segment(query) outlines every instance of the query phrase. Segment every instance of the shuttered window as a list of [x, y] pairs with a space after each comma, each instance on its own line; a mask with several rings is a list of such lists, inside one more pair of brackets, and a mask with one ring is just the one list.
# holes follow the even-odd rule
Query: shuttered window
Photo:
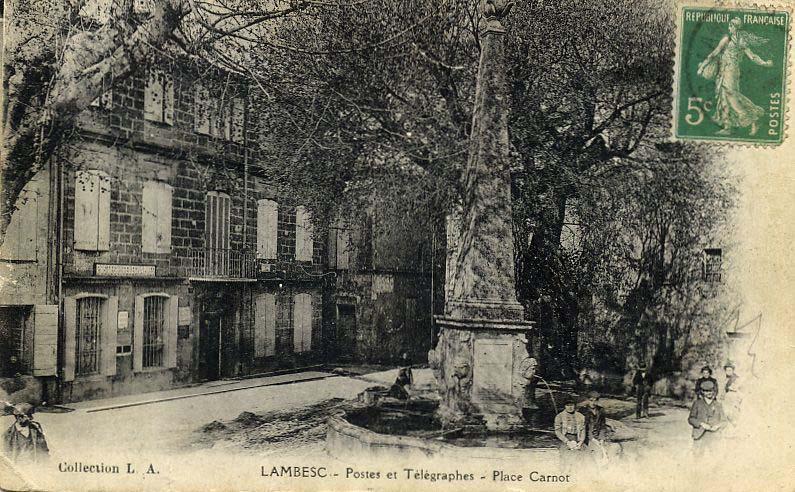
[[111, 185], [109, 175], [103, 171], [93, 170], [75, 172], [75, 202], [74, 225], [74, 246], [76, 250], [105, 251], [109, 249], [110, 226], [110, 195]]
[[172, 187], [164, 182], [149, 181], [144, 184], [142, 202], [142, 250], [146, 253], [169, 253], [171, 249], [172, 209]]
[[16, 202], [17, 209], [12, 216], [0, 251], [0, 259], [16, 261], [35, 261], [37, 256], [38, 214], [39, 210], [40, 180], [33, 180], [26, 185]]
[[313, 229], [311, 221], [311, 216], [308, 210], [302, 206], [296, 207], [296, 260], [301, 261], [307, 261], [311, 262], [313, 257]]
[[278, 220], [278, 203], [272, 200], [264, 199], [257, 201], [257, 259], [277, 259]]
[[241, 98], [232, 98], [231, 125], [231, 140], [237, 143], [244, 143], [245, 135], [245, 99]]
[[306, 352], [311, 350], [313, 317], [312, 296], [306, 293], [295, 294], [293, 305], [293, 327], [294, 345], [293, 350], [297, 353]]
[[217, 125], [215, 124], [216, 116], [213, 100], [211, 99], [209, 89], [200, 83], [197, 83], [195, 87], [194, 100], [194, 128], [197, 133], [209, 135], [215, 134]]
[[147, 74], [147, 79], [144, 96], [144, 116], [146, 120], [173, 125], [174, 107], [174, 85], [172, 76], [158, 68], [150, 67]]
[[267, 357], [275, 354], [276, 338], [276, 298], [274, 294], [267, 293], [258, 295], [256, 299], [256, 303], [255, 307], [256, 311], [254, 340], [255, 348], [255, 357]]

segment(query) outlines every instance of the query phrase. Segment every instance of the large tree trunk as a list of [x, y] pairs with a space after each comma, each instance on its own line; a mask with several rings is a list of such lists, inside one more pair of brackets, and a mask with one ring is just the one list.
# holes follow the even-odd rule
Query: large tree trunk
[[[69, 136], [78, 115], [115, 82], [129, 75], [137, 64], [142, 63], [154, 46], [162, 46], [172, 34], [188, 10], [187, 0], [156, 0], [152, 11], [147, 19], [137, 23], [131, 13], [131, 0], [118, 0], [111, 11], [109, 21], [96, 31], [79, 31], [66, 37], [61, 49], [48, 42], [43, 42], [33, 50], [28, 42], [21, 40], [25, 28], [12, 19], [7, 32], [10, 40], [5, 61], [4, 86], [8, 98], [4, 103], [3, 140], [0, 179], [0, 241], [3, 241], [19, 195], [27, 182], [44, 166], [64, 139]], [[64, 11], [63, 15], [69, 16], [65, 23], [72, 24], [76, 15], [75, 6], [72, 12]], [[12, 2], [11, 15], [14, 5], [26, 0]]]

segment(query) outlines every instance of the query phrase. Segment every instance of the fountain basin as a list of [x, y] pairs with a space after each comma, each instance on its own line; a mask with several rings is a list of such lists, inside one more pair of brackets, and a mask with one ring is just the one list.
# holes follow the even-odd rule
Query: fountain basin
[[387, 458], [391, 460], [410, 460], [418, 458], [482, 460], [529, 460], [535, 464], [542, 463], [557, 464], [559, 456], [556, 437], [548, 431], [532, 431], [504, 433], [491, 431], [481, 428], [459, 428], [445, 429], [434, 415], [438, 402], [430, 402], [426, 400], [357, 407], [346, 412], [339, 413], [329, 418], [326, 440], [326, 451], [333, 456], [350, 456], [370, 459]]

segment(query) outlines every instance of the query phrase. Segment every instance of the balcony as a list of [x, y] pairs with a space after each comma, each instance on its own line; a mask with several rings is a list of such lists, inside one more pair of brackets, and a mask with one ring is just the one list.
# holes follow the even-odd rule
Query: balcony
[[187, 264], [185, 273], [187, 277], [195, 279], [212, 280], [245, 279], [256, 279], [257, 267], [254, 251], [211, 248], [193, 248], [188, 251], [188, 256], [185, 260]]

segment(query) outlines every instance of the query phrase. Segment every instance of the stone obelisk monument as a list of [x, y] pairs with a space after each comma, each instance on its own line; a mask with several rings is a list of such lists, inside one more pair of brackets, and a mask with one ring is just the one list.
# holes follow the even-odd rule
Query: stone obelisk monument
[[454, 423], [482, 416], [489, 429], [509, 429], [521, 423], [525, 384], [532, 378], [526, 369], [535, 363], [529, 360], [525, 344], [532, 323], [524, 320], [524, 308], [516, 299], [515, 272], [507, 119], [507, 97], [504, 54], [504, 28], [501, 22], [513, 5], [509, 0], [485, 0], [482, 7], [487, 24], [481, 38], [481, 48], [468, 161], [464, 174], [464, 194], [457, 232], [448, 230], [449, 249], [445, 310], [445, 314], [436, 318], [440, 333], [438, 345], [428, 356], [437, 377], [441, 398], [438, 414], [445, 422]]

